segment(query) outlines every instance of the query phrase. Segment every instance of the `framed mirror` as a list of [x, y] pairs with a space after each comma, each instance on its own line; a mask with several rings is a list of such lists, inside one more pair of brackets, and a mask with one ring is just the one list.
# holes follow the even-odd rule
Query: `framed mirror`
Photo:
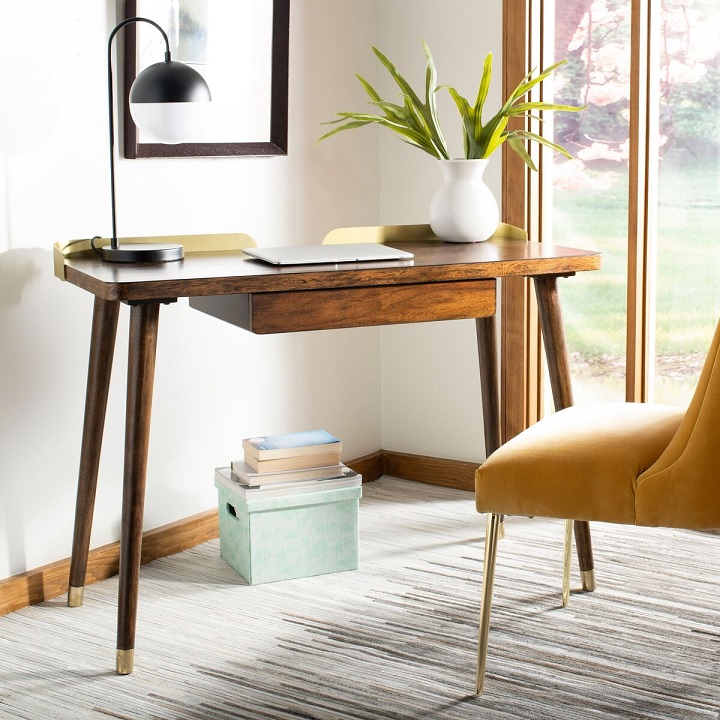
[[168, 35], [172, 59], [187, 63], [204, 76], [212, 93], [211, 116], [202, 136], [191, 142], [172, 145], [160, 144], [142, 136], [130, 116], [128, 98], [130, 88], [138, 73], [149, 65], [163, 60], [165, 47], [161, 35], [147, 23], [133, 23], [125, 26], [124, 90], [123, 94], [124, 158], [255, 155], [260, 156], [286, 155], [288, 126], [289, 0], [125, 0], [125, 17], [146, 17], [158, 23]]

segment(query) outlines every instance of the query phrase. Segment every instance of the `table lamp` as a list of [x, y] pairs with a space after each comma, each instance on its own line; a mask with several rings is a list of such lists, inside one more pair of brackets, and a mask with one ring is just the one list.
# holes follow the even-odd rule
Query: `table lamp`
[[204, 125], [211, 96], [207, 83], [197, 71], [180, 62], [172, 61], [167, 34], [155, 21], [141, 17], [132, 17], [121, 22], [113, 29], [108, 41], [108, 89], [112, 231], [111, 245], [101, 249], [102, 260], [113, 262], [164, 262], [181, 260], [184, 255], [182, 244], [132, 244], [121, 246], [118, 240], [116, 221], [114, 153], [115, 140], [112, 63], [111, 47], [113, 39], [120, 29], [130, 23], [145, 22], [155, 27], [162, 34], [166, 48], [164, 61], [151, 65], [139, 73], [131, 87], [129, 95], [130, 114], [138, 128], [157, 142], [172, 144], [188, 141], [200, 131]]

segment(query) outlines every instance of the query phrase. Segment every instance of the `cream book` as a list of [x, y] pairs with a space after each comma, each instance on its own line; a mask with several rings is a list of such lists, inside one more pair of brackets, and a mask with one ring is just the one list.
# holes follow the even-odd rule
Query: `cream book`
[[254, 457], [258, 460], [264, 460], [311, 455], [326, 454], [332, 452], [340, 454], [342, 447], [341, 441], [323, 429], [247, 438], [242, 441], [242, 446], [246, 456]]

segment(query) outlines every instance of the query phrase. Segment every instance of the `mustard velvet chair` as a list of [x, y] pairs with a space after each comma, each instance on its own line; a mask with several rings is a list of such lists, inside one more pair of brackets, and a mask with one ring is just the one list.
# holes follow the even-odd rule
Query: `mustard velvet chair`
[[488, 513], [479, 635], [476, 692], [483, 692], [497, 546], [502, 515], [535, 516], [566, 519], [563, 582], [563, 606], [568, 602], [573, 520], [598, 521], [643, 526], [697, 529], [720, 528], [720, 326], [719, 322], [692, 400], [686, 411], [668, 406], [632, 403], [606, 403], [566, 408], [535, 424], [494, 452], [476, 472], [476, 510]]

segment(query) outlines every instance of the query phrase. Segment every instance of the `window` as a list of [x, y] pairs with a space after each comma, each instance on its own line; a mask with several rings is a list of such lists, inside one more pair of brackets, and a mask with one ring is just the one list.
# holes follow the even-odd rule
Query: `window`
[[[589, 105], [583, 114], [555, 114], [541, 129], [570, 150], [575, 159], [543, 153], [540, 179], [530, 177], [521, 166], [506, 164], [505, 195], [526, 188], [520, 203], [517, 196], [507, 208], [515, 225], [524, 222], [534, 240], [602, 250], [603, 269], [560, 284], [576, 402], [596, 400], [648, 400], [682, 405], [688, 403], [720, 312], [720, 243], [714, 233], [720, 222], [720, 57], [716, 41], [720, 27], [720, 9], [707, 0], [505, 0], [505, 27], [513, 29], [504, 54], [508, 86], [530, 66], [544, 66], [567, 57], [551, 90], [556, 101]], [[534, 349], [530, 298], [505, 294], [502, 312], [527, 314], [521, 381], [504, 385], [511, 416], [529, 424], [540, 414], [539, 366]], [[518, 338], [503, 347], [505, 357], [518, 356]], [[521, 378], [519, 365], [508, 362], [505, 374]], [[515, 433], [512, 421], [506, 425], [506, 438]]]

